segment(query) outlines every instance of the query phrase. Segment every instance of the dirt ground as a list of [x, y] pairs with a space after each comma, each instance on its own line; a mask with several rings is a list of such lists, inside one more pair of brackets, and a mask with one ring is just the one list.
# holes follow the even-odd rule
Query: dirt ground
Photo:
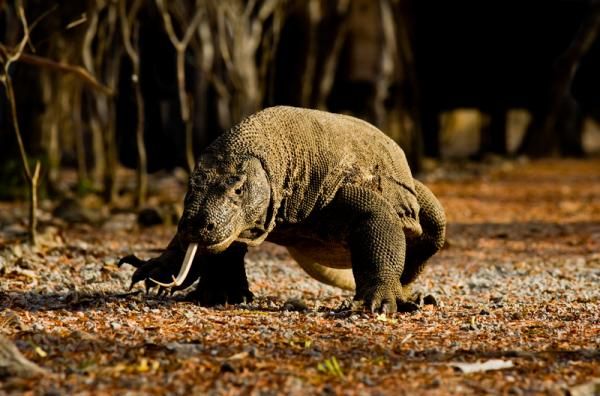
[[[48, 375], [32, 379], [5, 377], [0, 381], [0, 393], [67, 394], [411, 394], [564, 394], [575, 386], [600, 379], [600, 160], [499, 161], [485, 165], [447, 164], [423, 177], [446, 208], [449, 223], [446, 248], [432, 259], [419, 281], [422, 288], [437, 297], [438, 306], [425, 305], [420, 311], [387, 316], [335, 311], [352, 294], [319, 284], [305, 275], [282, 248], [268, 244], [251, 251], [246, 266], [256, 301], [246, 305], [205, 308], [170, 297], [145, 296], [141, 285], [128, 292], [131, 267], [116, 268], [118, 257], [134, 252], [145, 258], [156, 255], [174, 233], [173, 226], [138, 227], [135, 214], [119, 212], [93, 225], [64, 223], [43, 210], [41, 245], [35, 250], [17, 241], [22, 237], [26, 207], [12, 203], [0, 203], [0, 332], [12, 339], [27, 358], [49, 371]], [[487, 366], [460, 364], [488, 362], [493, 370], [481, 371]], [[183, 186], [176, 184], [173, 194], [178, 197]]]

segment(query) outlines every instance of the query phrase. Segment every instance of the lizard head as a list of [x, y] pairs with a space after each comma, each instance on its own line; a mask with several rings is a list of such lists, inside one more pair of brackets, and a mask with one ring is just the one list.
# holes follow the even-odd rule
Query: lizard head
[[228, 156], [208, 153], [202, 155], [190, 178], [188, 190], [185, 198], [183, 215], [177, 228], [183, 243], [197, 243], [200, 249], [213, 254], [223, 252], [235, 241], [257, 246], [266, 237], [265, 224], [271, 198], [271, 188], [266, 172], [258, 159], [248, 156]]

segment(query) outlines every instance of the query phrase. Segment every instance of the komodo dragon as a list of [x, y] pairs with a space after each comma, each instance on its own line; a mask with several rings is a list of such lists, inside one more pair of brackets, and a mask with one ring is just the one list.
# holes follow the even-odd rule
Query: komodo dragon
[[[188, 295], [204, 306], [252, 300], [243, 260], [249, 246], [255, 246], [266, 240], [285, 246], [305, 271], [319, 281], [346, 289], [355, 289], [355, 299], [372, 311], [395, 312], [398, 305], [408, 302], [410, 286], [422, 270], [426, 261], [443, 246], [445, 235], [445, 215], [441, 205], [428, 188], [413, 178], [402, 149], [382, 132], [367, 122], [349, 116], [293, 107], [278, 106], [266, 109], [250, 116], [222, 135], [203, 152], [191, 176], [177, 233], [164, 252], [158, 257], [145, 261], [132, 255], [122, 258], [118, 264], [129, 263], [137, 268], [132, 277], [132, 285], [144, 279], [148, 289], [159, 284], [177, 290], [185, 289], [199, 278], [197, 289]], [[161, 286], [159, 294], [167, 290]], [[196, 246], [199, 253], [194, 257]]]

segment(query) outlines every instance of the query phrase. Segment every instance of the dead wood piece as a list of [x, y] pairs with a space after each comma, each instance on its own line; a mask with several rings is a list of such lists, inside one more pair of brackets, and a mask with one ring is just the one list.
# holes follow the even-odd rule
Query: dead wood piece
[[25, 358], [11, 340], [1, 335], [0, 336], [0, 377], [11, 376], [15, 376], [29, 378], [48, 374], [48, 372], [34, 363]]

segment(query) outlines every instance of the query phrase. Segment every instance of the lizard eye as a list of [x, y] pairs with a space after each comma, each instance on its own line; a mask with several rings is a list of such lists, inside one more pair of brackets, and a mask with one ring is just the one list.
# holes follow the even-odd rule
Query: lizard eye
[[244, 191], [244, 187], [246, 180], [246, 179], [245, 175], [232, 175], [227, 178], [227, 182], [230, 193], [234, 193], [237, 197], [242, 195]]
[[241, 179], [237, 176], [229, 176], [227, 180], [227, 184], [232, 185], [237, 184], [240, 180]]

